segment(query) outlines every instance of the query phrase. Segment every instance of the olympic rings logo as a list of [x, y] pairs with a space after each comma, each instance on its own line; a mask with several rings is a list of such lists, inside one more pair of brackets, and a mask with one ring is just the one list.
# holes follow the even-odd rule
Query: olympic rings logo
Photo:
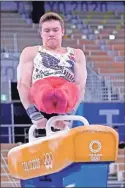
[[[89, 147], [90, 151], [93, 153], [97, 153], [101, 150], [102, 146], [100, 142], [98, 140], [94, 140], [90, 142]], [[97, 149], [93, 149], [93, 145], [96, 144], [97, 145]]]
[[51, 152], [49, 153], [45, 153], [43, 159], [43, 163], [47, 169], [48, 169], [52, 168], [53, 164], [53, 156]]

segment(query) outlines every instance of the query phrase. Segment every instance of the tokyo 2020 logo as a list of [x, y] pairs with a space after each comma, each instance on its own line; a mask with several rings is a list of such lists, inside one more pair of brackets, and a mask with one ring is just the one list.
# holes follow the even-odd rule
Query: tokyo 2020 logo
[[[101, 150], [102, 146], [100, 142], [98, 140], [94, 140], [90, 142], [89, 147], [90, 151], [93, 153], [97, 153]], [[96, 145], [96, 149], [94, 149], [94, 145]]]

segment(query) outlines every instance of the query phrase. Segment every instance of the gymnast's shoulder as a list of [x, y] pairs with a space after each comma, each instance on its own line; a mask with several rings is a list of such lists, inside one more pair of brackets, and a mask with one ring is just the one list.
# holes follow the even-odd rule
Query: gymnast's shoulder
[[29, 60], [34, 58], [38, 51], [39, 47], [38, 45], [36, 46], [29, 46], [24, 48], [21, 53], [20, 56], [21, 59], [25, 59]]
[[84, 51], [78, 48], [72, 48], [74, 51], [75, 57], [79, 59], [80, 58], [85, 59], [85, 53], [83, 52]]

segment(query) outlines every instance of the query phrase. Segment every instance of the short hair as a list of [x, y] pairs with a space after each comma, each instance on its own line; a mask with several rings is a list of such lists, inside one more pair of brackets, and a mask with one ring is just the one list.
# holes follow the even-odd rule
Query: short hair
[[47, 21], [54, 20], [55, 20], [59, 21], [62, 28], [64, 28], [64, 22], [61, 16], [58, 14], [54, 12], [49, 12], [45, 13], [40, 19], [39, 24], [39, 28], [41, 31], [41, 24]]

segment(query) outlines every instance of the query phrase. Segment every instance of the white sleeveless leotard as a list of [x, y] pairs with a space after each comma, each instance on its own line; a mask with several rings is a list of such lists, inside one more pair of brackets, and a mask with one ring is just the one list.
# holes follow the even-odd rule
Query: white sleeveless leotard
[[75, 81], [74, 68], [75, 59], [74, 55], [74, 51], [72, 48], [68, 47], [67, 48], [67, 52], [64, 54], [60, 54], [53, 52], [50, 51], [45, 49], [44, 47], [40, 46], [39, 45], [39, 49], [34, 59], [34, 67], [32, 77], [32, 83], [33, 83], [38, 80], [42, 78], [44, 78], [52, 76], [56, 76], [61, 77], [71, 82], [73, 82]]

